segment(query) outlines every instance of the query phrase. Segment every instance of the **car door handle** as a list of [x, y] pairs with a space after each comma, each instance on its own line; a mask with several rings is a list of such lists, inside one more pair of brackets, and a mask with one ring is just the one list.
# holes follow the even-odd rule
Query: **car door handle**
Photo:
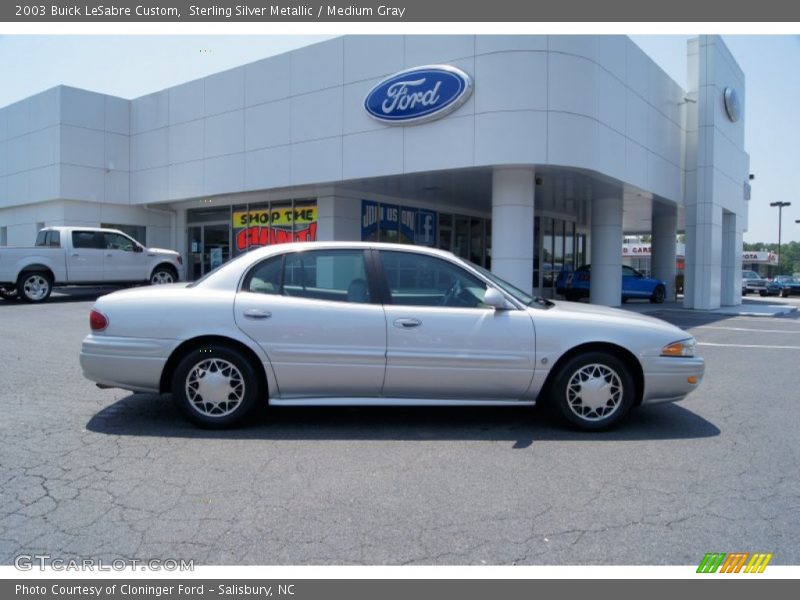
[[271, 312], [258, 309], [248, 309], [243, 313], [246, 318], [253, 319], [266, 319], [272, 316]]
[[79, 257], [79, 253], [72, 253], [71, 256], [74, 257]]
[[394, 325], [398, 328], [407, 329], [418, 327], [423, 324], [420, 320], [411, 318], [399, 318], [394, 321]]
[[106, 257], [111, 258], [113, 257], [113, 254], [109, 253], [110, 254], [106, 254]]

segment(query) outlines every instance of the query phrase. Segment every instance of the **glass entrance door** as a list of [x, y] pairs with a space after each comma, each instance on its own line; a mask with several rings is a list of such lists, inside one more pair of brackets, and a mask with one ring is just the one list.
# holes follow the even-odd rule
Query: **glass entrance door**
[[197, 279], [230, 259], [230, 223], [214, 223], [212, 224], [192, 225], [188, 226], [188, 252], [189, 260], [187, 278], [192, 281]]

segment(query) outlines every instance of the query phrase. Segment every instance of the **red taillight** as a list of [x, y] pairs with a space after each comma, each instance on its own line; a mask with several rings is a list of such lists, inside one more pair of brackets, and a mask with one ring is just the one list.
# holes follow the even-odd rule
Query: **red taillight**
[[90, 327], [92, 331], [102, 331], [106, 329], [108, 325], [108, 321], [107, 317], [98, 311], [95, 310], [91, 310], [90, 315]]

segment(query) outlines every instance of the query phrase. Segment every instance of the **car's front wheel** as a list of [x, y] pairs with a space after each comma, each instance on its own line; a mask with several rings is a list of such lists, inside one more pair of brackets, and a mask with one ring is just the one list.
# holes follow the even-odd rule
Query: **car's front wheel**
[[177, 274], [172, 268], [164, 266], [160, 266], [155, 269], [151, 275], [150, 280], [151, 285], [169, 284], [174, 283], [178, 280]]
[[196, 348], [187, 353], [178, 364], [174, 372], [172, 383], [173, 398], [180, 409], [190, 421], [201, 427], [215, 429], [230, 427], [243, 419], [252, 409], [262, 394], [261, 382], [252, 363], [237, 350], [221, 345], [211, 345]]
[[635, 384], [629, 368], [621, 359], [610, 353], [595, 351], [575, 356], [566, 362], [558, 371], [553, 382], [550, 399], [561, 416], [576, 428], [588, 431], [597, 431], [611, 428], [621, 421], [634, 405]]

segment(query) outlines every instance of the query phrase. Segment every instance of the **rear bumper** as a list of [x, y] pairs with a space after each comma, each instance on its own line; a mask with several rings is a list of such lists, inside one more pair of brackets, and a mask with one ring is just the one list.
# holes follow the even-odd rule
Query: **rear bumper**
[[179, 342], [175, 340], [115, 337], [90, 334], [83, 341], [80, 356], [80, 362], [85, 378], [105, 386], [141, 392], [159, 392], [161, 374], [168, 358]]
[[[652, 404], [664, 402], [672, 402], [681, 400], [698, 387], [702, 381], [705, 367], [704, 359], [697, 357], [691, 358], [669, 357], [658, 356], [646, 358], [641, 361], [644, 372], [645, 385], [643, 393], [642, 404]], [[690, 378], [694, 379], [695, 383], [690, 383]]]

